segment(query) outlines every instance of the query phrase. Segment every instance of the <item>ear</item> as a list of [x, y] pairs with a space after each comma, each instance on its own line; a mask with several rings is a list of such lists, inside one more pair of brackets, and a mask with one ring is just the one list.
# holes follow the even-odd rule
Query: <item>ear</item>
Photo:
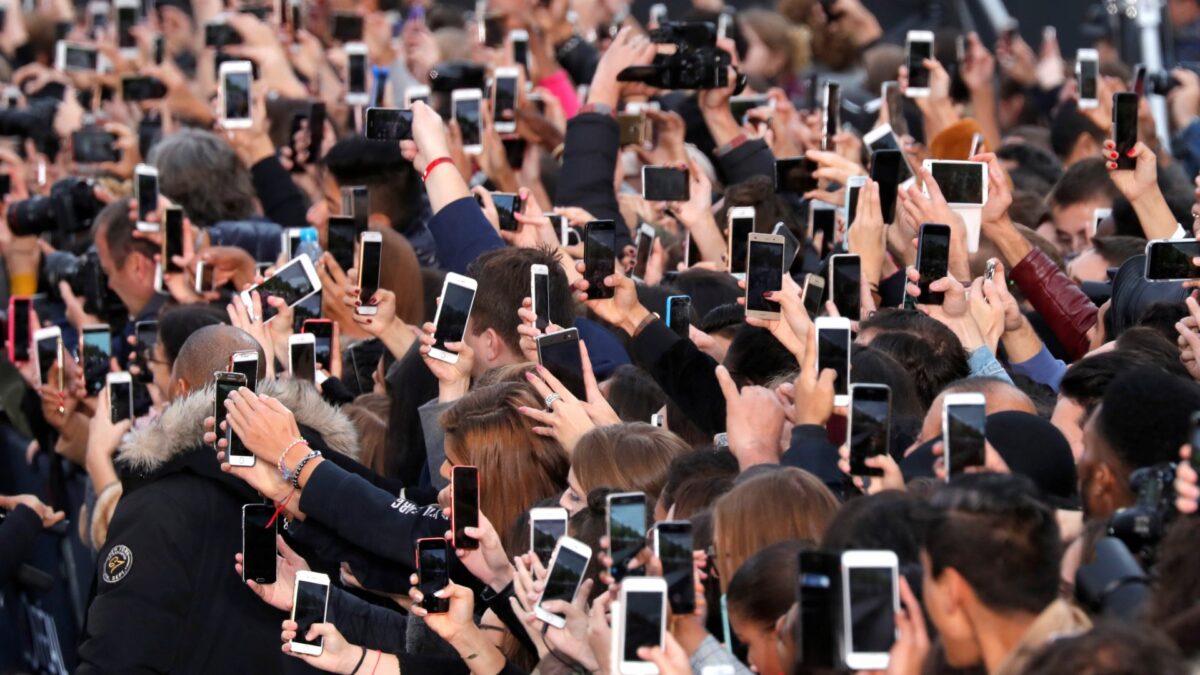
[[486, 356], [487, 363], [494, 363], [500, 359], [507, 350], [503, 340], [499, 335], [494, 328], [487, 328], [481, 336], [485, 346]]
[[1091, 478], [1087, 483], [1088, 493], [1085, 497], [1093, 506], [1093, 510], [1098, 513], [1111, 513], [1116, 509], [1119, 498], [1118, 479], [1114, 470], [1109, 464], [1101, 461], [1093, 464]]

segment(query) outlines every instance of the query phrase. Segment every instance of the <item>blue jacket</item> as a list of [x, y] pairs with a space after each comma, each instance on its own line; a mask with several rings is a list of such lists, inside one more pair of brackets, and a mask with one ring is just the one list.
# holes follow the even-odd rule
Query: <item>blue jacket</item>
[[260, 219], [237, 221], [221, 221], [207, 229], [212, 246], [232, 246], [242, 248], [251, 254], [256, 261], [274, 263], [282, 251], [282, 227], [275, 223]]

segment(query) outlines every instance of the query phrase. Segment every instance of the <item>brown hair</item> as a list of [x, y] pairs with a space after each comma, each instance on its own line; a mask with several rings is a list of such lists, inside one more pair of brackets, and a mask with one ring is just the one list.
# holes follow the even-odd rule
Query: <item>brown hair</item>
[[390, 397], [385, 394], [369, 393], [358, 396], [351, 404], [343, 406], [342, 411], [350, 419], [358, 433], [361, 451], [359, 462], [378, 474], [385, 475], [387, 471], [386, 463], [387, 423], [390, 407]]
[[726, 590], [735, 573], [744, 561], [769, 544], [789, 540], [819, 542], [838, 508], [837, 499], [818, 478], [798, 468], [786, 467], [758, 475], [739, 484], [717, 500], [713, 508], [714, 542], [722, 590]]
[[599, 487], [623, 491], [639, 491], [646, 494], [649, 510], [662, 491], [672, 462], [677, 457], [692, 450], [675, 434], [646, 423], [628, 423], [593, 429], [579, 439], [572, 453], [571, 466], [576, 480], [586, 495]]
[[519, 407], [541, 408], [541, 402], [532, 387], [523, 383], [502, 383], [474, 389], [441, 415], [441, 424], [444, 430], [446, 458], [450, 463], [478, 466], [480, 479], [480, 508], [490, 520], [508, 549], [512, 531], [520, 515], [540, 500], [557, 495], [566, 488], [569, 465], [567, 454], [556, 440], [536, 434], [532, 430], [536, 422], [517, 411]]
[[806, 68], [810, 61], [808, 28], [794, 24], [777, 12], [761, 8], [750, 8], [737, 13], [737, 17], [743, 30], [749, 29], [768, 49], [771, 53], [781, 55], [785, 58], [780, 71], [775, 77], [791, 76]]

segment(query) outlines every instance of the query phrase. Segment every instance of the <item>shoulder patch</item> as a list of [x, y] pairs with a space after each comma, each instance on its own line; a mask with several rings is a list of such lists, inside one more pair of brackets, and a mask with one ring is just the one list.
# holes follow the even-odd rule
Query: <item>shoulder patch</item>
[[132, 551], [126, 545], [117, 545], [110, 550], [104, 562], [102, 573], [103, 580], [108, 583], [116, 583], [122, 580], [130, 571], [132, 567], [133, 557]]

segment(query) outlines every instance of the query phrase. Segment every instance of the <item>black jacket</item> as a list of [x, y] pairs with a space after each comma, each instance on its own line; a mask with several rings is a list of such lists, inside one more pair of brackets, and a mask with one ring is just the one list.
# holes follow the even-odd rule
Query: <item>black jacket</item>
[[635, 363], [647, 371], [669, 397], [695, 425], [708, 435], [725, 431], [726, 417], [725, 399], [714, 372], [718, 364], [712, 357], [698, 349], [692, 341], [678, 337], [661, 319], [649, 323], [629, 344], [629, 352]]
[[619, 258], [624, 247], [632, 243], [631, 235], [621, 214], [613, 185], [613, 180], [619, 153], [619, 128], [614, 116], [595, 112], [578, 114], [568, 122], [564, 143], [563, 162], [559, 174], [557, 194], [555, 200], [556, 206], [574, 206], [584, 209], [598, 220], [613, 220], [616, 224], [616, 251]]

